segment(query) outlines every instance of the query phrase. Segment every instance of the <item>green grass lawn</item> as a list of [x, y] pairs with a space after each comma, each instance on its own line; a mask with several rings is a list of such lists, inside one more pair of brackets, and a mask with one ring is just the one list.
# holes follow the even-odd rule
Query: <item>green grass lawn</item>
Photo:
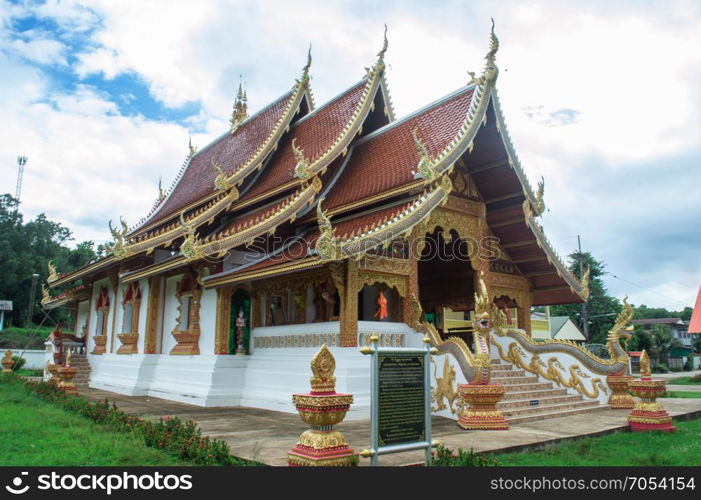
[[667, 391], [667, 393], [662, 397], [667, 398], [701, 398], [701, 392], [685, 391]]
[[536, 451], [509, 453], [496, 455], [500, 462], [507, 466], [701, 466], [701, 419], [682, 422], [676, 422], [677, 432], [668, 433], [656, 431], [638, 432], [626, 432], [596, 437], [576, 439]]
[[15, 374], [20, 376], [27, 377], [31, 376], [34, 377], [39, 376], [43, 376], [43, 370], [27, 369], [20, 369], [15, 371]]
[[20, 382], [3, 376], [0, 380], [0, 419], [2, 423], [4, 436], [0, 441], [0, 466], [162, 466], [189, 465], [158, 449], [147, 447], [143, 441], [123, 432], [118, 432], [76, 414], [70, 413], [56, 406], [41, 400], [26, 391]]
[[676, 378], [668, 380], [668, 384], [673, 385], [701, 385], [701, 380], [695, 381], [696, 380], [691, 380], [690, 377], [678, 377], [680, 378]]

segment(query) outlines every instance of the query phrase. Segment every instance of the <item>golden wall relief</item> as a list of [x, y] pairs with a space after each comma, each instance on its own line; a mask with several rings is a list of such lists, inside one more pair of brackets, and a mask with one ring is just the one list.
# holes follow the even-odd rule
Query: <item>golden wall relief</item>
[[149, 293], [148, 298], [144, 350], [144, 354], [153, 354], [157, 353], [158, 328], [158, 322], [160, 314], [161, 302], [162, 278], [159, 276], [154, 276], [149, 279]]
[[230, 321], [231, 305], [232, 287], [225, 286], [217, 288], [215, 328], [215, 354], [229, 354], [229, 339]]

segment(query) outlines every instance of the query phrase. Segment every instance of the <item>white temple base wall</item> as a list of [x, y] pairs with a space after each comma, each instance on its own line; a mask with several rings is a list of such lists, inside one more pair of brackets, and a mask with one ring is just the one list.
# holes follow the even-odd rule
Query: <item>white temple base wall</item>
[[[253, 348], [252, 354], [247, 356], [220, 355], [173, 356], [168, 354], [146, 355], [141, 354], [127, 355], [107, 354], [91, 357], [92, 373], [90, 387], [128, 395], [146, 395], [205, 407], [228, 406], [242, 406], [266, 409], [290, 413], [297, 413], [292, 401], [292, 394], [309, 392], [311, 375], [310, 361], [319, 346], [301, 347], [304, 343], [298, 342], [298, 347], [277, 347]], [[336, 392], [353, 394], [355, 400], [345, 420], [370, 418], [370, 358], [361, 354], [357, 347], [344, 348], [332, 344], [330, 348], [336, 360]], [[378, 333], [388, 344], [401, 336], [402, 347], [421, 345], [421, 336], [404, 324], [391, 323], [359, 322], [360, 336], [368, 332]], [[298, 334], [299, 325], [290, 325], [294, 328], [280, 327], [253, 330], [252, 338], [259, 336]], [[312, 324], [307, 331], [331, 333], [338, 323]]]

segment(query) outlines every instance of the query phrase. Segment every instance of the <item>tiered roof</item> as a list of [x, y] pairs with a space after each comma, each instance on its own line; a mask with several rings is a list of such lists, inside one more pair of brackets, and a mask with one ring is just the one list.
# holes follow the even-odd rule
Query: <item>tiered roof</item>
[[453, 186], [450, 179], [457, 165], [469, 175], [486, 207], [487, 221], [509, 260], [521, 275], [528, 277], [534, 285], [534, 304], [578, 301], [589, 292], [585, 284], [574, 278], [552, 248], [536, 219], [543, 211], [542, 192], [534, 194], [510, 142], [494, 85], [498, 74], [494, 60], [499, 44], [494, 34], [483, 72], [467, 85], [399, 121], [394, 121], [384, 76], [386, 40], [376, 62], [363, 79], [312, 112], [308, 65], [292, 90], [190, 157], [172, 189], [145, 221], [129, 233], [112, 231], [116, 239], [113, 255], [80, 271], [59, 277], [49, 284], [53, 287], [111, 268], [137, 255], [149, 255], [156, 247], [174, 250], [173, 258], [122, 273], [127, 282], [210, 257], [220, 257], [284, 226], [287, 234], [299, 234], [295, 253], [278, 252], [241, 267], [203, 279], [206, 287], [322, 264], [330, 260], [356, 257], [406, 234], [449, 198]]

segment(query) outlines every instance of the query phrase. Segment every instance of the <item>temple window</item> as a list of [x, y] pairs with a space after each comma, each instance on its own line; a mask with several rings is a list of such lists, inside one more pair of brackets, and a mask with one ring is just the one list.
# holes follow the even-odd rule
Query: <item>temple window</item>
[[193, 303], [194, 294], [196, 287], [195, 280], [189, 275], [185, 275], [178, 285], [176, 296], [179, 302], [179, 315], [177, 319], [177, 325], [176, 330], [181, 331], [186, 331], [190, 329], [192, 323]]
[[138, 283], [131, 283], [126, 290], [122, 303], [124, 308], [124, 313], [122, 329], [123, 333], [134, 333], [138, 332], [139, 312], [141, 297], [140, 289]]
[[106, 287], [103, 287], [100, 292], [96, 305], [96, 313], [97, 317], [95, 335], [102, 336], [106, 334], [110, 303], [109, 298], [109, 294]]
[[360, 291], [358, 299], [358, 319], [364, 321], [373, 321], [396, 322], [401, 321], [401, 298], [395, 288], [390, 288], [385, 284], [378, 283], [371, 286], [366, 286]]

